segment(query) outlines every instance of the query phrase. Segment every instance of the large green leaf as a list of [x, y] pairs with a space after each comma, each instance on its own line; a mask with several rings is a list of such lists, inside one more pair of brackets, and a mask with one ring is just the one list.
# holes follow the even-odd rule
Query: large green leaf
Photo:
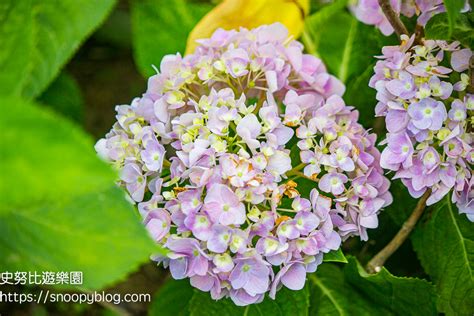
[[[351, 257], [347, 266], [343, 269], [334, 264], [326, 263], [319, 266], [316, 273], [308, 275], [308, 283], [302, 291], [293, 291], [283, 288], [277, 294], [276, 300], [272, 300], [267, 297], [262, 303], [239, 308], [229, 299], [213, 301], [208, 293], [195, 290], [189, 305], [188, 299], [192, 291], [188, 281], [178, 281], [170, 280], [157, 294], [150, 315], [182, 315], [188, 313], [195, 316], [207, 315], [318, 315], [436, 315], [434, 286], [422, 279], [396, 277], [392, 275], [385, 269], [374, 275], [368, 275], [358, 263], [355, 258]], [[170, 302], [175, 302], [172, 307]]]
[[447, 13], [438, 14], [431, 18], [428, 22], [425, 29], [425, 37], [431, 39], [435, 39], [439, 40], [442, 39], [450, 41], [456, 40], [461, 42], [465, 46], [469, 47], [474, 48], [474, 13], [470, 12], [470, 13], [461, 14], [457, 17], [454, 25], [453, 30], [450, 35], [446, 30], [449, 28], [449, 18]]
[[322, 264], [314, 274], [309, 275], [311, 286], [310, 298], [311, 296], [309, 315], [320, 315], [329, 316], [336, 315], [340, 316], [359, 315], [390, 315], [389, 311], [382, 307], [359, 292], [352, 287], [345, 278], [344, 273], [339, 267], [333, 264]]
[[386, 308], [395, 314], [404, 315], [436, 315], [435, 296], [434, 286], [425, 280], [414, 278], [397, 277], [392, 275], [384, 268], [378, 273], [371, 275], [366, 273], [362, 266], [359, 264], [355, 258], [351, 257], [348, 264], [345, 268], [345, 276], [349, 283], [359, 291], [376, 302], [377, 304]]
[[474, 260], [474, 232], [473, 227], [464, 214], [460, 214], [452, 204], [448, 195], [447, 197], [434, 206], [428, 209], [418, 225], [412, 236], [413, 245], [424, 268], [436, 285], [439, 296], [438, 309], [448, 315], [472, 315], [474, 311], [474, 280], [473, 276]]
[[83, 41], [105, 18], [113, 6], [115, 0], [92, 1], [88, 0], [8, 0], [0, 2], [0, 67], [3, 71], [0, 75], [0, 95], [11, 95], [20, 94], [31, 98], [40, 94], [56, 76], [61, 68], [69, 59]]
[[159, 290], [155, 295], [149, 312], [149, 316], [184, 316], [189, 314], [189, 304], [194, 294], [194, 290], [189, 283], [189, 279], [179, 280], [169, 279]]
[[420, 279], [395, 277], [385, 269], [374, 275], [368, 275], [360, 265], [352, 256], [343, 270], [333, 264], [322, 264], [316, 273], [309, 276], [312, 282], [311, 303], [310, 315], [432, 315], [436, 314], [434, 289], [432, 285], [426, 281]]
[[[367, 128], [374, 127], [376, 119], [375, 118], [375, 107], [377, 103], [376, 96], [376, 90], [368, 86], [371, 77], [374, 73], [373, 69], [375, 65], [375, 59], [372, 63], [368, 64], [365, 70], [357, 76], [354, 76], [346, 85], [346, 91], [343, 98], [347, 104], [353, 106], [359, 110], [359, 122]], [[383, 117], [378, 119], [384, 119]]]
[[196, 291], [190, 303], [190, 315], [195, 316], [213, 316], [242, 315], [249, 316], [253, 315], [258, 316], [264, 316], [268, 315], [277, 316], [296, 315], [301, 316], [308, 315], [309, 301], [309, 296], [308, 285], [302, 291], [294, 291], [284, 288], [277, 292], [275, 301], [266, 297], [263, 302], [243, 307], [238, 307], [229, 299], [225, 299], [217, 301], [213, 301], [208, 293]]
[[460, 12], [464, 6], [466, 1], [464, 0], [443, 0], [447, 13], [448, 13], [449, 25], [448, 32], [449, 30], [449, 37], [453, 33], [456, 22], [457, 19], [460, 13]]
[[184, 53], [187, 38], [189, 33], [197, 23], [212, 7], [209, 3], [203, 2], [197, 2], [189, 0], [169, 0], [165, 1], [155, 0], [132, 0], [132, 27], [134, 51], [135, 60], [141, 73], [146, 77], [155, 73], [152, 66], [159, 67], [162, 57], [167, 54]]
[[[306, 47], [306, 50], [312, 53], [318, 54], [318, 48], [320, 47], [320, 43], [321, 39], [325, 36], [325, 32], [321, 32], [331, 23], [333, 16], [338, 14], [345, 9], [347, 4], [348, 0], [338, 0], [333, 3], [325, 6], [318, 10], [314, 13], [309, 16], [305, 21], [305, 31], [303, 35], [303, 41]], [[311, 8], [315, 7], [312, 4]]]
[[32, 7], [31, 0], [19, 1], [10, 0], [12, 1], [0, 1], [0, 70], [0, 95], [5, 94], [16, 94], [21, 93], [22, 87], [27, 79], [28, 69], [29, 57], [33, 44], [33, 32], [31, 32], [33, 23], [31, 16]]
[[175, 315], [204, 315], [308, 315], [309, 293], [307, 287], [301, 291], [292, 291], [284, 289], [278, 292], [276, 301], [266, 298], [262, 303], [245, 307], [241, 307], [235, 306], [230, 299], [226, 299], [218, 301], [213, 301], [209, 294], [192, 288], [188, 279], [182, 280], [177, 280], [169, 279], [165, 284], [156, 294], [149, 313], [151, 315]]
[[346, 263], [348, 262], [347, 259], [341, 249], [339, 248], [338, 250], [332, 251], [324, 255], [323, 260], [325, 262], [335, 262]]
[[294, 291], [283, 288], [277, 292], [275, 301], [267, 297], [261, 303], [250, 305], [243, 307], [237, 306], [229, 299], [224, 299], [217, 301], [213, 301], [208, 293], [196, 291], [190, 303], [189, 308], [190, 315], [197, 316], [221, 316], [230, 315], [234, 316], [243, 315], [247, 316], [254, 315], [263, 316], [270, 315], [274, 316], [299, 315], [303, 316], [308, 315], [309, 299], [309, 293], [307, 285], [302, 291]]
[[[344, 11], [341, 11], [333, 16], [328, 24], [323, 30], [324, 36], [320, 37], [319, 44], [316, 49], [328, 68], [329, 72], [333, 74], [345, 83], [358, 66], [353, 60], [357, 55], [353, 53], [357, 46], [356, 39], [358, 26], [359, 22], [348, 13]], [[370, 59], [371, 55], [365, 55], [366, 59]]]
[[336, 76], [346, 84], [346, 92], [344, 98], [347, 104], [354, 106], [361, 111], [361, 122], [366, 126], [373, 126], [374, 110], [376, 103], [375, 90], [368, 86], [370, 77], [372, 76], [375, 63], [373, 56], [380, 54], [380, 48], [395, 41], [393, 37], [388, 38], [381, 35], [379, 31], [372, 27], [359, 22], [345, 10], [344, 1], [340, 0], [320, 10], [309, 17], [306, 22], [305, 29], [309, 37], [308, 44], [325, 63], [329, 72]]
[[317, 53], [325, 63], [331, 73], [344, 82], [349, 82], [351, 78], [360, 76], [373, 61], [372, 57], [377, 54], [380, 54], [380, 50], [384, 43], [388, 41], [374, 28], [363, 24], [359, 22], [350, 14], [340, 6], [340, 1], [314, 14], [307, 19], [305, 27], [312, 40], [313, 45]]
[[83, 110], [84, 101], [79, 86], [73, 77], [66, 72], [62, 72], [54, 81], [43, 93], [38, 99], [38, 101], [51, 108], [57, 112], [74, 121], [80, 123], [82, 122], [84, 115], [84, 108]]
[[196, 316], [231, 316], [244, 315], [250, 307], [240, 307], [235, 305], [229, 298], [223, 299], [216, 301], [212, 300], [209, 293], [198, 291], [196, 291], [193, 296], [190, 302], [189, 307], [189, 315]]
[[114, 185], [115, 173], [95, 155], [92, 141], [74, 125], [51, 112], [28, 102], [9, 97], [0, 99], [0, 105], [6, 109], [0, 118], [0, 127], [2, 132], [0, 156], [0, 270], [5, 271], [82, 271], [84, 275], [84, 287], [88, 289], [100, 288], [123, 277], [147, 259], [150, 254], [157, 250], [148, 236], [131, 204], [124, 197], [124, 192]]

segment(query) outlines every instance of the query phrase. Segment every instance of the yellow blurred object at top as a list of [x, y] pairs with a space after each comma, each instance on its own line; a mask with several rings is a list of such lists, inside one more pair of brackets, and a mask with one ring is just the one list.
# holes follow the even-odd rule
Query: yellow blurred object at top
[[304, 25], [304, 19], [309, 11], [309, 0], [224, 0], [203, 17], [194, 28], [188, 37], [186, 50], [186, 54], [192, 53], [197, 45], [196, 40], [210, 37], [216, 29], [221, 28], [228, 30], [243, 27], [250, 29], [266, 24], [271, 24], [275, 22], [279, 22], [285, 25], [288, 29], [290, 34], [297, 38], [302, 33]]

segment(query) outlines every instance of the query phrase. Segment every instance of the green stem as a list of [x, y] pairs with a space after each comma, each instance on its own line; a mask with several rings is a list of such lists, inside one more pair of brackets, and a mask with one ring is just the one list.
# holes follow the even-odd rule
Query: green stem
[[301, 172], [298, 174], [299, 171], [304, 168], [307, 164], [303, 163], [301, 163], [295, 167], [287, 172], [286, 175], [289, 176], [296, 175], [300, 176]]
[[278, 211], [293, 213], [296, 213], [296, 211], [292, 209], [281, 208], [277, 208]]
[[314, 179], [305, 175], [303, 172], [299, 171], [294, 171], [294, 175], [296, 175], [300, 178], [304, 178], [314, 182], [318, 182], [318, 179]]
[[262, 90], [259, 94], [259, 99], [257, 103], [257, 105], [253, 112], [253, 114], [256, 114], [257, 115], [265, 100], [265, 99], [262, 95]]
[[163, 160], [163, 167], [168, 168], [171, 166], [171, 162], [165, 158]]
[[316, 47], [311, 37], [306, 28], [303, 31], [301, 39], [307, 52], [312, 55], [319, 57], [318, 53], [317, 52]]

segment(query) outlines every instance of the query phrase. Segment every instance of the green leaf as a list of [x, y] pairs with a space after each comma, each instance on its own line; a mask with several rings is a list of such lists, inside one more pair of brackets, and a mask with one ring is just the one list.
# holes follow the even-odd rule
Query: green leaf
[[32, 98], [40, 94], [58, 74], [63, 65], [67, 62], [82, 42], [104, 19], [113, 7], [115, 0], [92, 1], [86, 0], [64, 0], [60, 1], [48, 0], [8, 0], [0, 2], [0, 67], [3, 71], [0, 75], [0, 95], [21, 95]]
[[189, 279], [179, 280], [169, 279], [159, 290], [155, 295], [149, 313], [150, 316], [156, 315], [157, 316], [183, 316], [189, 314], [188, 309], [189, 305], [194, 293], [194, 290], [189, 283]]
[[214, 316], [230, 315], [263, 316], [270, 315], [274, 316], [299, 315], [303, 316], [308, 315], [309, 301], [309, 296], [308, 285], [302, 290], [298, 291], [294, 291], [284, 288], [277, 292], [275, 301], [266, 296], [263, 302], [243, 307], [236, 306], [230, 299], [224, 299], [217, 301], [213, 301], [208, 293], [196, 291], [190, 303], [190, 315], [195, 316]]
[[[348, 0], [336, 0], [333, 4], [327, 5], [305, 19], [305, 31], [303, 35], [303, 40], [305, 44], [307, 50], [318, 55], [317, 48], [320, 47], [320, 41], [324, 36], [325, 32], [321, 32], [321, 29], [325, 29], [329, 24], [332, 20], [333, 16], [343, 11], [347, 4]], [[313, 4], [311, 7], [313, 8]]]
[[209, 293], [196, 290], [190, 302], [189, 307], [189, 315], [194, 316], [204, 316], [237, 315], [245, 315], [247, 307], [241, 307], [237, 306], [228, 298], [215, 301], [212, 299]]
[[453, 34], [456, 22], [461, 10], [462, 10], [465, 4], [465, 0], [443, 0], [448, 15], [449, 23], [449, 37]]
[[474, 280], [473, 276], [474, 258], [474, 231], [471, 223], [467, 219], [465, 214], [459, 214], [450, 201], [450, 195], [432, 207], [426, 210], [424, 215], [418, 224], [411, 238], [416, 252], [425, 270], [431, 277], [436, 286], [439, 295], [438, 306], [439, 311], [449, 315], [472, 315], [474, 308]]
[[[306, 23], [306, 29], [313, 40], [313, 45], [317, 52], [328, 68], [329, 72], [335, 75], [343, 82], [349, 82], [350, 78], [361, 75], [373, 61], [372, 57], [380, 52], [381, 43], [388, 41], [382, 38], [378, 31], [372, 27], [363, 24], [359, 22], [350, 14], [338, 6], [338, 1], [327, 9], [324, 13], [322, 10], [309, 17]], [[323, 27], [324, 32], [320, 32]]]
[[428, 22], [425, 29], [425, 37], [429, 39], [444, 40], [452, 41], [456, 40], [462, 43], [464, 46], [474, 48], [474, 13], [470, 12], [472, 13], [461, 14], [458, 16], [451, 35], [445, 30], [449, 28], [449, 18], [447, 13], [438, 14], [431, 18]]
[[329, 252], [330, 253], [324, 254], [323, 261], [326, 262], [335, 262], [346, 263], [348, 262], [347, 259], [341, 249], [339, 248], [338, 250]]
[[12, 1], [0, 1], [0, 70], [0, 95], [9, 94], [17, 94], [21, 93], [22, 87], [25, 83], [28, 73], [29, 53], [32, 49], [33, 45], [33, 32], [31, 32], [33, 23], [31, 16], [32, 7], [31, 0], [19, 1], [10, 0]]
[[413, 278], [397, 277], [392, 275], [384, 268], [376, 274], [371, 275], [367, 273], [354, 257], [350, 257], [349, 263], [345, 268], [345, 275], [348, 282], [360, 292], [369, 297], [380, 305], [386, 308], [395, 314], [404, 315], [436, 315], [435, 294], [433, 285], [426, 281], [421, 279]]
[[385, 269], [374, 275], [368, 275], [354, 257], [350, 257], [349, 262], [343, 270], [332, 264], [324, 264], [319, 267], [317, 272], [309, 276], [312, 284], [311, 289], [311, 315], [436, 315], [434, 288], [429, 282], [420, 279], [395, 277]]
[[185, 53], [184, 52], [188, 35], [195, 25], [212, 7], [209, 3], [186, 0], [170, 0], [166, 1], [152, 0], [132, 0], [132, 28], [134, 52], [135, 61], [141, 73], [146, 77], [155, 74], [152, 65], [159, 67], [162, 57], [167, 54]]
[[342, 316], [357, 315], [390, 315], [389, 311], [384, 308], [379, 306], [354, 288], [345, 278], [344, 273], [337, 265], [325, 263], [319, 266], [317, 272], [309, 275], [309, 279], [311, 283], [310, 292], [311, 301], [310, 306], [309, 315], [322, 315], [327, 316], [338, 315]]
[[346, 84], [346, 91], [344, 98], [347, 104], [355, 107], [361, 111], [361, 123], [366, 126], [372, 126], [374, 121], [374, 110], [376, 103], [375, 90], [368, 86], [370, 78], [373, 74], [373, 68], [375, 64], [374, 56], [380, 54], [380, 48], [397, 40], [393, 37], [385, 37], [377, 30], [371, 26], [365, 25], [359, 22], [341, 6], [341, 2], [337, 2], [322, 9], [309, 17], [305, 25], [307, 35], [310, 39], [309, 43], [326, 65], [329, 72], [333, 74]]
[[[342, 82], [346, 82], [350, 75], [352, 75], [357, 65], [352, 61], [355, 56], [354, 51], [356, 45], [357, 30], [359, 22], [349, 14], [343, 11], [334, 15], [331, 20], [329, 25], [333, 25], [334, 27], [326, 28], [325, 32], [328, 32], [328, 36], [324, 36], [320, 39], [320, 43], [317, 50], [331, 73], [338, 77]], [[370, 59], [370, 55], [366, 55], [366, 59]], [[338, 36], [334, 38], [331, 36]]]
[[84, 102], [79, 86], [73, 77], [66, 72], [62, 72], [48, 88], [37, 100], [42, 103], [68, 118], [78, 123], [82, 122], [84, 114], [83, 108]]
[[132, 49], [131, 15], [127, 7], [117, 6], [111, 13], [104, 22], [97, 30], [94, 34], [94, 40], [100, 41], [102, 43], [106, 44], [111, 49], [115, 48], [124, 51], [128, 51]]
[[357, 76], [353, 76], [346, 85], [346, 90], [343, 96], [343, 98], [347, 104], [353, 106], [359, 110], [360, 116], [360, 123], [366, 127], [373, 127], [375, 122], [375, 107], [378, 101], [376, 99], [376, 90], [370, 87], [369, 86], [369, 82], [374, 72], [375, 60], [372, 63], [368, 64], [365, 70]]
[[74, 125], [51, 112], [21, 99], [0, 97], [0, 104], [7, 109], [0, 118], [2, 137], [0, 151], [0, 236], [0, 271], [82, 271], [85, 289], [97, 289], [120, 279], [146, 261], [151, 253], [157, 250], [141, 224], [136, 212], [130, 203], [125, 200], [123, 191], [114, 185], [115, 175], [107, 165], [96, 157], [91, 140]]

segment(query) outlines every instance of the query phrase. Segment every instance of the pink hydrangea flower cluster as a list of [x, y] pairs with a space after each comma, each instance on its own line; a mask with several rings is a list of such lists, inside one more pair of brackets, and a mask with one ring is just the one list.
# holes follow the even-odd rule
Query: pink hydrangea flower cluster
[[[374, 146], [376, 138], [357, 123], [358, 112], [345, 105], [341, 97], [344, 91], [343, 84], [327, 72], [323, 63], [316, 57], [304, 53], [302, 44], [289, 38], [286, 28], [279, 23], [250, 30], [231, 31], [217, 30], [210, 39], [201, 40], [196, 52], [183, 58], [179, 54], [163, 57], [158, 74], [149, 79], [147, 92], [128, 105], [117, 106], [117, 121], [110, 132], [96, 144], [96, 151], [120, 170], [120, 182], [137, 204], [146, 226], [155, 241], [170, 252], [165, 256], [155, 256], [155, 260], [168, 266], [174, 279], [189, 278], [194, 287], [210, 292], [214, 299], [229, 297], [239, 306], [260, 302], [267, 292], [273, 298], [282, 285], [297, 291], [305, 285], [306, 273], [315, 271], [323, 259], [323, 254], [339, 249], [342, 240], [355, 235], [367, 240], [366, 229], [378, 227], [377, 216], [382, 207], [390, 203], [389, 182], [379, 165], [380, 153]], [[306, 196], [300, 193], [302, 178], [306, 183]]]
[[[435, 15], [446, 11], [445, 7], [442, 0], [390, 0], [391, 7], [397, 14], [401, 14], [409, 18], [417, 15], [417, 23], [422, 26], [425, 26], [429, 19]], [[351, 9], [358, 20], [369, 25], [375, 25], [385, 35], [390, 35], [395, 31], [383, 13], [377, 0], [359, 0], [356, 4], [351, 6]], [[465, 0], [465, 5], [463, 12], [468, 11], [470, 8], [469, 2]]]
[[369, 85], [377, 90], [377, 100], [376, 115], [384, 116], [388, 133], [385, 142], [388, 146], [382, 151], [381, 162], [382, 167], [396, 172], [394, 178], [400, 178], [413, 197], [420, 197], [429, 187], [433, 192], [427, 201], [428, 205], [434, 204], [453, 189], [452, 201], [456, 203], [461, 213], [466, 213], [470, 220], [474, 222], [474, 196], [472, 170], [474, 159], [474, 136], [473, 129], [474, 95], [466, 92], [469, 82], [467, 71], [472, 52], [469, 48], [462, 49], [457, 42], [449, 44], [443, 41], [426, 40], [420, 45], [413, 45], [413, 39], [402, 35], [402, 45], [383, 47], [383, 55], [374, 68], [375, 72]]

